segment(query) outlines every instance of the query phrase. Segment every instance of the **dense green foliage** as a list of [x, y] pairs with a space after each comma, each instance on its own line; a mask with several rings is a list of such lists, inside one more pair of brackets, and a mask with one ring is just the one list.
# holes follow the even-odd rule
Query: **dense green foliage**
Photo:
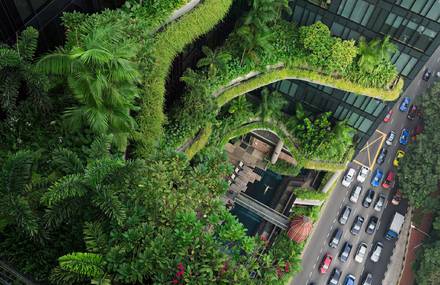
[[294, 177], [298, 175], [301, 169], [301, 168], [296, 166], [283, 160], [278, 159], [276, 163], [274, 164], [269, 163], [268, 165], [268, 169], [279, 174], [287, 176], [291, 176]]
[[[291, 24], [279, 20], [282, 12], [290, 13], [287, 0], [253, 0], [249, 12], [238, 21], [236, 28], [222, 47], [214, 49], [202, 48], [205, 55], [197, 64], [198, 71], [187, 70], [183, 78], [187, 86], [181, 101], [170, 107], [169, 121], [164, 112], [165, 82], [174, 57], [188, 44], [214, 27], [227, 13], [233, 0], [205, 0], [177, 20], [166, 23], [172, 12], [188, 2], [184, 0], [128, 0], [122, 8], [93, 14], [68, 13], [62, 18], [66, 29], [66, 45], [40, 58], [36, 66], [33, 61], [38, 33], [31, 28], [25, 30], [14, 47], [0, 46], [1, 111], [7, 115], [0, 122], [0, 195], [0, 257], [42, 284], [281, 284], [299, 269], [302, 244], [294, 244], [283, 234], [278, 236], [270, 247], [258, 238], [246, 236], [244, 227], [224, 206], [221, 198], [229, 187], [224, 179], [232, 170], [221, 148], [224, 140], [256, 127], [267, 128], [279, 135], [297, 162], [295, 170], [301, 169], [304, 154], [299, 147], [303, 147], [313, 159], [341, 160], [352, 141], [347, 127], [329, 122], [327, 114], [316, 118], [288, 116], [281, 112], [286, 103], [279, 93], [263, 90], [262, 95], [252, 102], [243, 96], [220, 104], [214, 93], [234, 79], [253, 71], [266, 71], [266, 66], [280, 63], [313, 72], [317, 69], [336, 80], [358, 63], [353, 42], [331, 38], [321, 23], [300, 31]], [[333, 44], [318, 47], [327, 54], [327, 66], [309, 59], [316, 55], [318, 42], [312, 36], [315, 32], [324, 33]], [[318, 209], [308, 208], [297, 211], [316, 219]], [[386, 87], [388, 77], [381, 81], [361, 83], [367, 86]], [[175, 150], [197, 133], [197, 137], [183, 152]], [[318, 153], [306, 148], [308, 144], [315, 145]], [[388, 63], [386, 56], [382, 55], [379, 65]], [[324, 141], [318, 146], [315, 136]], [[319, 127], [316, 133], [310, 127]]]
[[417, 261], [414, 265], [414, 270], [416, 271], [417, 283], [422, 285], [433, 285], [438, 283], [439, 274], [440, 242], [440, 199], [438, 195], [438, 183], [440, 176], [440, 156], [438, 149], [440, 149], [438, 128], [440, 121], [440, 103], [438, 99], [440, 95], [440, 83], [435, 83], [428, 91], [417, 99], [422, 112], [424, 127], [424, 131], [408, 146], [408, 150], [399, 164], [398, 173], [398, 184], [405, 198], [407, 198], [412, 206], [419, 209], [424, 212], [431, 212], [433, 216], [433, 229], [429, 232], [430, 235], [424, 243], [422, 251], [419, 255]]
[[295, 195], [298, 199], [303, 199], [318, 200], [322, 201], [326, 199], [327, 195], [327, 193], [324, 193], [311, 188], [297, 188], [293, 190], [293, 191]]
[[33, 58], [37, 47], [38, 31], [31, 27], [29, 27], [22, 32], [18, 38], [16, 45], [14, 47], [0, 46], [0, 111], [4, 112], [8, 115], [10, 120], [14, 120], [14, 116], [16, 116], [17, 99], [19, 95], [20, 88], [25, 88], [28, 98], [33, 102], [33, 108], [42, 111], [47, 111], [49, 102], [47, 92], [49, 85], [48, 79], [45, 75], [41, 74], [34, 69], [33, 62]]

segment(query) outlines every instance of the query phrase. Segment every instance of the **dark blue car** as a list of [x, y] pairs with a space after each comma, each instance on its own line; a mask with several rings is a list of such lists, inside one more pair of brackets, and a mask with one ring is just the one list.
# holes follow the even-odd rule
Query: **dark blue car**
[[344, 284], [345, 285], [355, 285], [355, 280], [356, 280], [354, 276], [350, 274], [348, 274], [345, 279]]
[[371, 181], [371, 185], [374, 187], [378, 187], [380, 184], [383, 177], [383, 171], [377, 168], [373, 174]]
[[399, 143], [402, 145], [407, 145], [409, 141], [409, 131], [407, 129], [403, 129], [401, 135], [399, 139]]
[[409, 108], [409, 103], [410, 105], [411, 99], [409, 97], [405, 97], [402, 102], [399, 108], [399, 110], [403, 112], [407, 112]]

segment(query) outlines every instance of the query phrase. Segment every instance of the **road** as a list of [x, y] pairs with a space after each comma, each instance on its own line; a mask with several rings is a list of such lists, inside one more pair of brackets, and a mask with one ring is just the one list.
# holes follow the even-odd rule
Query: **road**
[[[388, 241], [384, 239], [384, 234], [396, 211], [405, 214], [407, 209], [407, 201], [403, 199], [399, 206], [395, 206], [390, 203], [396, 189], [388, 190], [381, 187], [374, 189], [376, 193], [374, 201], [381, 194], [386, 196], [388, 201], [385, 208], [380, 212], [373, 211], [373, 205], [365, 209], [361, 204], [366, 190], [372, 188], [370, 182], [373, 171], [378, 167], [386, 174], [389, 170], [396, 171], [392, 163], [398, 149], [406, 150], [406, 147], [399, 144], [399, 137], [403, 128], [413, 129], [417, 123], [417, 119], [412, 121], [407, 119], [407, 113], [400, 112], [398, 108], [404, 97], [409, 97], [413, 100], [418, 96], [424, 93], [429, 85], [435, 80], [435, 72], [440, 71], [440, 46], [418, 75], [409, 86], [394, 106], [391, 122], [380, 124], [374, 135], [370, 138], [365, 151], [360, 152], [349, 165], [358, 171], [361, 164], [368, 165], [372, 169], [364, 183], [362, 183], [363, 190], [358, 202], [354, 204], [349, 201], [351, 190], [359, 182], [355, 181], [347, 189], [339, 183], [327, 201], [311, 238], [304, 252], [302, 262], [303, 269], [294, 279], [291, 285], [307, 285], [313, 282], [317, 285], [327, 284], [331, 272], [335, 267], [341, 270], [342, 274], [339, 284], [343, 284], [346, 275], [352, 274], [356, 277], [357, 283], [370, 271], [373, 276], [373, 285], [378, 285], [382, 283], [394, 246], [395, 241]], [[368, 253], [362, 264], [354, 262], [354, 256], [360, 242], [365, 242], [368, 246]], [[343, 236], [337, 248], [333, 249], [328, 246], [331, 235], [337, 227], [343, 229]], [[320, 274], [318, 269], [323, 257], [327, 252], [335, 258], [326, 274]], [[378, 263], [374, 263], [369, 259], [374, 245], [379, 240], [385, 245]], [[347, 241], [354, 246], [346, 263], [342, 263], [337, 257], [343, 245]], [[366, 219], [358, 236], [354, 236], [349, 232], [354, 220], [358, 214]], [[341, 211], [345, 205], [349, 205], [353, 210], [346, 225], [342, 226], [337, 221]], [[373, 215], [379, 218], [379, 224], [374, 235], [369, 235], [364, 232], [369, 219]], [[382, 165], [375, 165], [375, 158], [382, 145], [389, 150], [385, 161]], [[391, 146], [384, 145], [385, 136], [393, 129], [397, 136]], [[434, 71], [430, 80], [426, 82], [421, 79], [426, 67]]]

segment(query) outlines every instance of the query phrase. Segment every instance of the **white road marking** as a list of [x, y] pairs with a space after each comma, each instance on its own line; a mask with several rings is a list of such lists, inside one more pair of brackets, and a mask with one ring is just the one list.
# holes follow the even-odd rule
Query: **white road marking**
[[326, 237], [328, 238], [330, 236], [330, 232], [329, 231]]

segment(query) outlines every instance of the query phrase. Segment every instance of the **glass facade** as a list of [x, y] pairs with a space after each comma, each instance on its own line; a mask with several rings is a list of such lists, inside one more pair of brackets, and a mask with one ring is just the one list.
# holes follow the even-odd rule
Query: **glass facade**
[[124, 0], [9, 0], [5, 1], [0, 1], [0, 42], [14, 43], [16, 39], [16, 33], [28, 26], [32, 26], [40, 30], [39, 47], [42, 50], [50, 49], [62, 43], [64, 38], [64, 30], [61, 24], [60, 16], [64, 12], [76, 11], [83, 12], [95, 12], [107, 8], [114, 8], [123, 4]]
[[[332, 0], [330, 4], [324, 7], [311, 1], [301, 0], [293, 0], [290, 4], [294, 12], [289, 19], [301, 25], [309, 25], [319, 20], [329, 26], [333, 35], [346, 39], [358, 39], [362, 36], [369, 40], [375, 38], [380, 39], [389, 34], [397, 50], [392, 56], [392, 61], [405, 81], [405, 89], [415, 77], [429, 58], [440, 44], [440, 1], [426, 0]], [[371, 98], [295, 80], [287, 80], [271, 85], [290, 98], [294, 102], [302, 102], [310, 111], [319, 112], [332, 111], [334, 119], [345, 120], [353, 127], [358, 130], [359, 148], [363, 145], [382, 120], [388, 110], [393, 106], [394, 102], [384, 102]]]

